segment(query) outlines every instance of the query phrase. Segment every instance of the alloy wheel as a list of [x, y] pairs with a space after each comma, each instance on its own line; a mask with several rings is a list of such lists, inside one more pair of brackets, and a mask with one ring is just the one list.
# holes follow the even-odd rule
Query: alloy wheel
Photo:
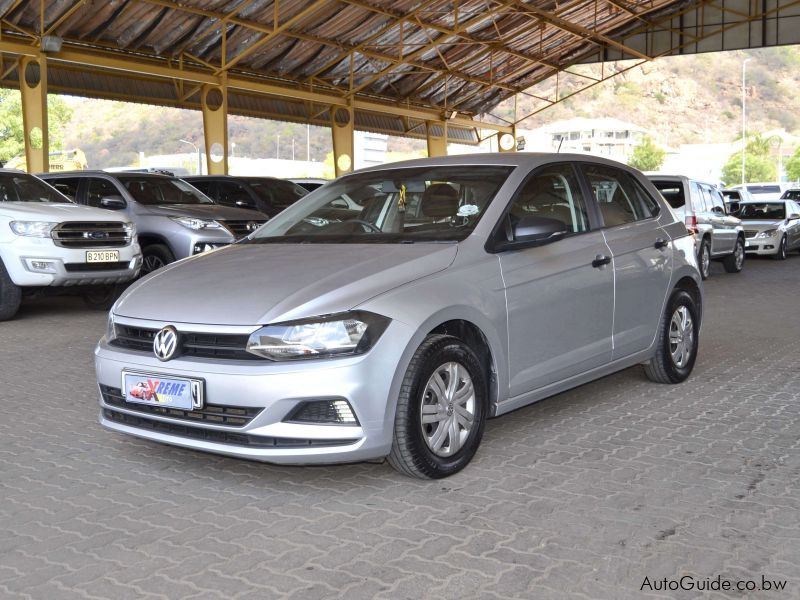
[[702, 273], [704, 278], [708, 276], [710, 269], [710, 251], [707, 244], [702, 245], [701, 258], [701, 265]]
[[676, 367], [681, 368], [685, 367], [691, 359], [694, 348], [694, 324], [690, 312], [686, 306], [681, 305], [674, 312], [671, 319], [669, 331], [669, 336], [670, 352], [672, 360]]
[[743, 266], [744, 258], [744, 247], [741, 241], [737, 241], [736, 246], [734, 252], [735, 263], [737, 270], [741, 270]]
[[429, 379], [424, 389], [420, 414], [420, 419], [423, 436], [428, 447], [435, 455], [442, 457], [451, 456], [459, 451], [466, 441], [475, 423], [476, 398], [474, 385], [467, 369], [458, 362], [447, 362], [436, 369]]
[[158, 256], [150, 254], [144, 257], [142, 268], [142, 272], [146, 274], [161, 268], [167, 264]]

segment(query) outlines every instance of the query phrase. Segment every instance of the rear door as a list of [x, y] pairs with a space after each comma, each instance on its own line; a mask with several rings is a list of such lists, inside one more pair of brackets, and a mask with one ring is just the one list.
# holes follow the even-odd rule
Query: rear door
[[717, 255], [728, 254], [733, 251], [737, 236], [737, 232], [735, 228], [738, 224], [738, 220], [732, 218], [727, 215], [722, 197], [718, 190], [709, 184], [699, 183], [707, 208], [709, 221], [713, 227], [712, 244], [712, 255]]
[[502, 225], [503, 232], [524, 215], [534, 215], [560, 220], [566, 224], [568, 233], [563, 239], [541, 246], [498, 253], [506, 289], [509, 337], [510, 393], [512, 397], [571, 377], [610, 362], [613, 307], [613, 271], [610, 262], [610, 253], [601, 231], [592, 226], [587, 201], [574, 167], [566, 162], [540, 168], [521, 186]]
[[597, 203], [604, 227], [602, 231], [612, 254], [615, 285], [613, 328], [613, 361], [646, 349], [653, 343], [671, 278], [672, 250], [669, 237], [658, 223], [659, 205], [632, 174], [619, 168], [603, 165], [585, 164], [583, 172]]

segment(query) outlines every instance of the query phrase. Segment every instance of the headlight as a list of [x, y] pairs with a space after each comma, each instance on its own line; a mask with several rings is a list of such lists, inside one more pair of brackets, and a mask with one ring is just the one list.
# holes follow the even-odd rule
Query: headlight
[[773, 236], [777, 233], [777, 229], [770, 229], [761, 232], [755, 237], [760, 238], [768, 238]]
[[45, 238], [50, 237], [51, 230], [57, 225], [57, 223], [36, 221], [12, 221], [9, 225], [14, 233], [19, 236], [38, 237]]
[[311, 319], [265, 326], [251, 334], [247, 346], [247, 352], [272, 360], [286, 360], [329, 357], [363, 354], [369, 350], [384, 332], [390, 320], [376, 314], [360, 311], [356, 311]]
[[124, 223], [124, 230], [129, 238], [132, 239], [136, 236], [136, 227], [134, 223], [133, 223], [128, 222]]
[[116, 334], [114, 318], [113, 312], [109, 311], [107, 322], [106, 334], [105, 335], [106, 342], [111, 342], [116, 338]]
[[169, 217], [174, 221], [182, 225], [183, 226], [193, 230], [210, 229], [219, 229], [223, 227], [216, 221], [189, 217]]

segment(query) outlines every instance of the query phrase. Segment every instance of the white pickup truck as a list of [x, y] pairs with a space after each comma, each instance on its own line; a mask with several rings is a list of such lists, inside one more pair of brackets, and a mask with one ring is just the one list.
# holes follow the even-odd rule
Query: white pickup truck
[[77, 205], [38, 178], [16, 170], [0, 169], [0, 321], [14, 318], [24, 295], [46, 292], [67, 292], [81, 294], [90, 305], [102, 308], [112, 300], [118, 285], [133, 279], [141, 268], [141, 251], [137, 241], [135, 226], [113, 211]]

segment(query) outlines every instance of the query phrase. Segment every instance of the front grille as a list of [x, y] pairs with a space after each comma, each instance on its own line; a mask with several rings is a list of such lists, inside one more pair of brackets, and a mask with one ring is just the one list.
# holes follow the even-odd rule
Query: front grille
[[131, 239], [122, 222], [65, 222], [58, 225], [52, 230], [51, 235], [56, 246], [67, 248], [79, 248], [91, 249], [124, 247], [130, 244]]
[[[265, 360], [246, 351], [246, 347], [249, 336], [236, 334], [218, 334], [187, 332], [179, 332], [179, 347], [175, 357], [181, 356], [235, 360]], [[116, 337], [111, 344], [125, 349], [153, 353], [153, 339], [158, 330], [135, 327], [118, 324], [115, 325]]]
[[746, 238], [751, 238], [755, 237], [758, 233], [758, 231], [756, 230], [744, 230], [744, 235], [745, 233]]
[[128, 269], [130, 262], [127, 261], [123, 262], [86, 263], [65, 263], [64, 267], [67, 272], [89, 272], [104, 271], [123, 270]]
[[265, 220], [251, 220], [249, 221], [221, 221], [222, 225], [226, 227], [237, 239], [244, 237], [252, 232], [266, 222]]
[[290, 448], [344, 446], [355, 443], [359, 439], [319, 439], [281, 438], [249, 435], [249, 434], [213, 429], [206, 429], [169, 422], [153, 420], [134, 415], [118, 412], [104, 407], [101, 412], [105, 418], [113, 422], [143, 430], [166, 434], [195, 440], [255, 448]]
[[100, 384], [100, 390], [104, 402], [109, 405], [141, 413], [190, 421], [229, 426], [242, 427], [248, 424], [263, 409], [259, 407], [243, 407], [206, 404], [202, 409], [186, 410], [160, 406], [125, 402], [121, 389]]

